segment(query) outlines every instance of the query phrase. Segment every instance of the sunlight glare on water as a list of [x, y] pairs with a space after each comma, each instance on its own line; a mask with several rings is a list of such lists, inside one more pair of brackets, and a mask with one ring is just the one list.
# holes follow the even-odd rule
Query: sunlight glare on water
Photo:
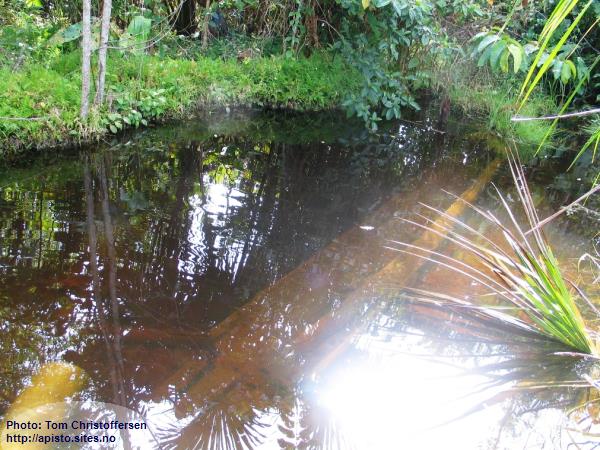
[[[349, 441], [355, 443], [357, 449], [396, 449], [400, 446], [413, 445], [417, 448], [473, 448], [490, 433], [485, 424], [497, 423], [504, 413], [498, 406], [485, 409], [479, 413], [461, 420], [460, 415], [484, 402], [494, 392], [474, 393], [474, 388], [485, 381], [484, 377], [476, 375], [465, 375], [465, 368], [452, 365], [426, 357], [420, 358], [395, 350], [393, 340], [386, 343], [379, 341], [376, 348], [369, 348], [370, 357], [368, 361], [335, 369], [327, 378], [327, 382], [318, 388], [317, 399], [340, 425]], [[369, 335], [361, 337], [360, 341], [373, 341]], [[401, 347], [405, 349], [406, 341]]]

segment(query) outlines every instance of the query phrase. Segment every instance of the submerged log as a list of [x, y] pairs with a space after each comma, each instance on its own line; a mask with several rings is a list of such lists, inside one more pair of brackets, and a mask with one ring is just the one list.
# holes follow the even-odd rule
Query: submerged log
[[[393, 197], [373, 214], [371, 223], [378, 223], [378, 233], [357, 227], [351, 229], [271, 286], [257, 294], [253, 299], [211, 330], [209, 334], [213, 341], [215, 356], [209, 364], [196, 365], [197, 373], [193, 374], [194, 361], [180, 368], [166, 381], [186, 398], [184, 408], [190, 412], [205, 404], [227, 403], [243, 409], [249, 407], [245, 402], [260, 402], [266, 393], [282, 392], [307, 369], [317, 372], [327, 366], [351, 344], [362, 328], [361, 320], [367, 304], [378, 299], [392, 286], [398, 289], [411, 283], [424, 263], [422, 259], [383, 250], [384, 239], [392, 236], [434, 251], [445, 238], [425, 230], [417, 239], [408, 239], [414, 231], [405, 226], [398, 228], [400, 222], [394, 214], [405, 205], [416, 205], [418, 194], [414, 191], [407, 194], [399, 194]], [[483, 190], [499, 166], [498, 159], [489, 165], [472, 185], [446, 210], [446, 214], [456, 217], [462, 214], [468, 202], [473, 202]], [[338, 336], [332, 345], [329, 337]], [[188, 427], [203, 426], [195, 422]], [[445, 219], [438, 219], [439, 223], [446, 223]]]

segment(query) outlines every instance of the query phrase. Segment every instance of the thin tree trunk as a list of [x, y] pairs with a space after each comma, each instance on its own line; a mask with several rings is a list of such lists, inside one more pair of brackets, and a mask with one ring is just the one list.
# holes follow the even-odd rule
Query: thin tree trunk
[[318, 25], [316, 9], [317, 5], [315, 0], [311, 0], [309, 4], [309, 12], [305, 19], [305, 25], [307, 32], [309, 43], [310, 48], [319, 48], [320, 46], [319, 38], [318, 33]]
[[107, 58], [107, 51], [109, 38], [112, 3], [112, 0], [103, 0], [103, 5], [101, 22], [100, 41], [98, 57], [98, 77], [96, 94], [95, 99], [95, 105], [101, 105], [104, 99], [105, 81]]
[[80, 115], [82, 119], [86, 119], [89, 113], [89, 102], [91, 73], [91, 0], [83, 0], [82, 33], [82, 91]]
[[210, 16], [210, 10], [211, 2], [212, 1], [208, 0], [206, 1], [205, 14], [203, 28], [202, 45], [202, 49], [206, 49], [208, 45], [208, 39]]

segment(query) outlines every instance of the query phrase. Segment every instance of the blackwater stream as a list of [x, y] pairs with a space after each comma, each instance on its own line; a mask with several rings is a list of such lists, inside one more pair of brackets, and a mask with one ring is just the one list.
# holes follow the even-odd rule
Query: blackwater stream
[[[600, 398], [583, 377], [596, 374], [595, 362], [559, 353], [565, 349], [479, 322], [458, 309], [414, 303], [403, 297], [404, 288], [412, 286], [466, 297], [479, 289], [474, 284], [442, 268], [387, 248], [392, 240], [416, 243], [445, 252], [446, 242], [402, 221], [424, 211], [419, 201], [463, 218], [486, 233], [485, 224], [444, 189], [493, 212], [502, 209], [491, 183], [495, 183], [512, 200], [516, 199], [506, 164], [483, 141], [479, 131], [457, 121], [442, 135], [424, 119], [393, 124], [376, 136], [369, 136], [358, 123], [330, 114], [294, 115], [239, 111], [133, 133], [111, 143], [61, 157], [41, 156], [26, 166], [0, 173], [0, 415], [5, 415], [41, 371], [48, 389], [57, 389], [48, 364], [74, 367], [86, 380], [62, 387], [60, 395], [80, 401], [105, 402], [127, 407], [147, 418], [156, 448], [205, 449], [449, 449], [600, 448]], [[548, 225], [546, 232], [569, 277], [585, 282], [590, 276], [577, 259], [590, 250], [589, 230], [566, 216]], [[547, 161], [527, 173], [542, 217], [565, 201], [548, 188], [563, 163]]]

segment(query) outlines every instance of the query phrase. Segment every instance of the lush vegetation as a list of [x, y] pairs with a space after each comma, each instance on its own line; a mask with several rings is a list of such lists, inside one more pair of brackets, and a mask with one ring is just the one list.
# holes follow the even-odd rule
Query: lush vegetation
[[123, 56], [112, 53], [107, 75], [108, 87], [106, 105], [84, 122], [79, 117], [81, 76], [79, 70], [80, 53], [74, 52], [57, 58], [47, 67], [37, 64], [32, 64], [13, 74], [8, 67], [0, 69], [0, 116], [14, 118], [28, 118], [28, 120], [0, 120], [0, 129], [5, 141], [10, 140], [12, 144], [5, 151], [22, 148], [24, 144], [45, 145], [59, 144], [67, 139], [79, 139], [100, 133], [104, 130], [115, 133], [127, 127], [136, 127], [161, 118], [182, 116], [190, 109], [215, 105], [251, 105], [293, 108], [303, 110], [325, 109], [337, 106], [358, 82], [357, 74], [343, 66], [343, 62], [321, 54], [314, 54], [311, 58], [289, 59], [282, 57], [257, 59], [247, 64], [240, 64], [233, 60], [223, 60], [202, 57], [194, 60], [181, 60], [151, 56]]
[[[537, 147], [562, 147], [553, 137], [560, 135], [560, 124], [528, 119], [589, 109], [600, 96], [600, 80], [595, 71], [599, 56], [595, 45], [600, 8], [596, 2], [572, 0], [529, 2], [466, 0], [287, 0], [279, 3], [268, 0], [169, 0], [130, 3], [117, 0], [70, 2], [51, 0], [1, 0], [0, 29], [0, 135], [5, 153], [26, 147], [52, 145], [60, 142], [89, 138], [189, 112], [190, 108], [212, 105], [252, 105], [278, 108], [315, 109], [342, 107], [350, 114], [360, 117], [374, 131], [382, 121], [400, 118], [407, 110], [420, 108], [422, 92], [434, 90], [441, 103], [441, 120], [452, 107], [487, 119], [488, 129], [501, 138], [511, 138], [532, 155]], [[595, 151], [599, 141], [596, 120], [586, 114], [579, 149]], [[515, 116], [526, 116], [518, 123]]]

